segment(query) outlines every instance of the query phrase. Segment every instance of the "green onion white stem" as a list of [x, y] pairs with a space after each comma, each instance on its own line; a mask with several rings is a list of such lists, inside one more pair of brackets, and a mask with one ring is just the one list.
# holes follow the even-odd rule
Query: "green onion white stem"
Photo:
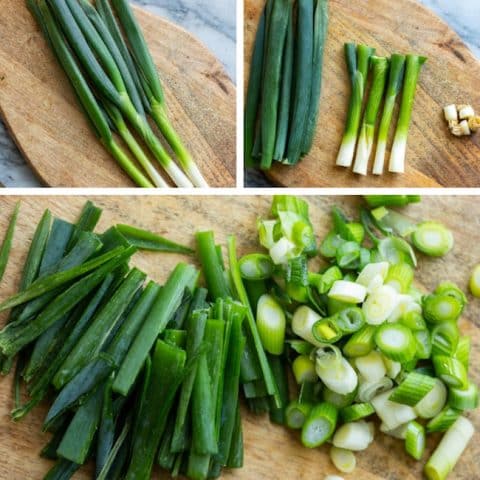
[[314, 325], [321, 317], [314, 311], [310, 307], [303, 305], [296, 310], [293, 316], [291, 325], [294, 333], [298, 336], [302, 338], [313, 345], [320, 347], [322, 346], [322, 343], [317, 341], [312, 333], [312, 329]]
[[404, 173], [408, 134], [409, 131], [417, 84], [421, 69], [427, 58], [414, 55], [407, 55], [406, 60], [405, 75], [402, 99], [400, 108], [400, 112], [389, 164], [389, 171], [395, 173]]
[[386, 321], [391, 315], [398, 303], [399, 297], [395, 289], [388, 285], [383, 285], [368, 295], [362, 307], [365, 317], [366, 323], [372, 325], [380, 325]]
[[354, 391], [358, 384], [358, 378], [356, 372], [350, 364], [342, 355], [338, 348], [333, 346], [329, 346], [322, 349], [317, 350], [316, 357], [316, 372], [324, 384], [331, 390], [337, 393], [345, 395]]
[[345, 449], [334, 446], [332, 446], [330, 450], [330, 458], [332, 462], [338, 470], [344, 473], [349, 473], [353, 472], [356, 466], [356, 458], [354, 453], [350, 450]]
[[338, 428], [332, 440], [335, 447], [341, 448], [353, 451], [361, 451], [367, 449], [374, 439], [374, 428], [373, 423], [362, 421], [347, 423]]
[[413, 408], [409, 406], [396, 403], [389, 400], [390, 396], [394, 393], [395, 389], [383, 393], [374, 398], [371, 402], [374, 407], [377, 414], [385, 424], [388, 430], [392, 430], [416, 418], [417, 414]]
[[285, 314], [282, 307], [278, 303], [271, 295], [265, 294], [260, 297], [257, 306], [257, 314], [256, 318], [258, 331], [264, 347], [267, 352], [273, 355], [279, 355], [283, 352], [285, 335], [286, 323]]
[[363, 302], [367, 294], [367, 290], [364, 286], [354, 282], [342, 280], [337, 280], [333, 285], [328, 294], [329, 297], [342, 302], [354, 304], [358, 304]]
[[415, 411], [419, 417], [424, 418], [432, 418], [439, 414], [444, 407], [446, 403], [447, 399], [447, 389], [442, 381], [438, 379], [435, 379], [435, 384], [431, 391], [424, 396], [422, 400], [415, 405]]
[[382, 355], [377, 351], [373, 351], [366, 355], [367, 356], [356, 357], [354, 361], [356, 367], [360, 374], [366, 381], [370, 382], [374, 382], [378, 381], [383, 378], [386, 374], [386, 370], [385, 365], [383, 361]]

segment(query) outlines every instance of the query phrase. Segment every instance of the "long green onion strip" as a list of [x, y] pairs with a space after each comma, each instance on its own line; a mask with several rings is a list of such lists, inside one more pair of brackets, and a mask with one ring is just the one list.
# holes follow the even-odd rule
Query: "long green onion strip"
[[389, 61], [386, 57], [371, 56], [372, 84], [369, 93], [367, 105], [365, 110], [363, 123], [360, 130], [355, 161], [353, 169], [354, 173], [365, 175], [367, 174], [368, 164], [373, 149], [375, 133], [375, 127], [379, 110], [383, 97], [389, 69]]
[[58, 27], [49, 8], [44, 0], [38, 0], [38, 9], [31, 10], [41, 14], [41, 18], [37, 16], [37, 20], [43, 27], [45, 32], [48, 32], [48, 38], [53, 48], [58, 59], [74, 87], [77, 96], [87, 114], [90, 121], [106, 149], [109, 151], [118, 163], [137, 185], [143, 187], [153, 187], [152, 184], [134, 164], [126, 154], [122, 148], [115, 140], [104, 113], [99, 105], [67, 43], [62, 33]]
[[370, 58], [375, 53], [375, 49], [362, 45], [357, 47], [353, 44], [345, 44], [345, 56], [352, 90], [350, 98], [345, 130], [343, 137], [342, 142], [337, 158], [336, 165], [344, 167], [351, 167], [354, 157], [357, 138], [361, 120], [362, 106], [367, 80], [369, 70]]
[[410, 126], [411, 118], [419, 76], [423, 65], [428, 60], [424, 57], [413, 55], [406, 55], [405, 74], [402, 98], [399, 117], [390, 159], [389, 168], [389, 172], [400, 173], [404, 173], [405, 169], [405, 164], [407, 144], [408, 133]]
[[5, 271], [12, 246], [14, 233], [17, 221], [19, 211], [20, 207], [20, 202], [17, 202], [13, 213], [6, 231], [4, 239], [2, 244], [0, 248], [0, 282], [2, 279]]
[[390, 59], [390, 70], [389, 74], [384, 107], [380, 123], [373, 170], [373, 175], [379, 175], [383, 174], [388, 138], [396, 101], [396, 99], [402, 88], [405, 66], [405, 55], [393, 54]]

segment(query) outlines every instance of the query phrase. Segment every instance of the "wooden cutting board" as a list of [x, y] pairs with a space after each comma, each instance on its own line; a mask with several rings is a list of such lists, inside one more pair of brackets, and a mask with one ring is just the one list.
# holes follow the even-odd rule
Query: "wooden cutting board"
[[[281, 186], [300, 187], [480, 187], [480, 133], [473, 137], [457, 139], [450, 134], [443, 117], [443, 106], [453, 103], [470, 103], [480, 113], [480, 90], [477, 85], [480, 74], [480, 64], [457, 35], [441, 20], [430, 11], [413, 0], [330, 0], [330, 23], [323, 74], [324, 79], [317, 135], [311, 153], [295, 168], [278, 164], [267, 174], [273, 182]], [[428, 56], [428, 61], [422, 72], [414, 109], [408, 145], [406, 173], [402, 175], [385, 173], [381, 176], [360, 177], [348, 169], [334, 166], [343, 134], [350, 92], [342, 46], [347, 42], [361, 43], [376, 47], [378, 55], [389, 55], [393, 53], [415, 53]], [[248, 73], [253, 41], [264, 0], [245, 0], [245, 71]], [[392, 129], [389, 148], [394, 138]], [[369, 173], [373, 163], [371, 159]]]
[[[238, 233], [239, 254], [257, 251], [256, 218], [268, 215], [271, 199], [267, 197], [99, 197], [91, 199], [105, 209], [99, 227], [99, 232], [117, 222], [131, 223], [140, 227], [153, 229], [179, 242], [194, 245], [193, 235], [197, 230], [214, 229], [218, 243], [225, 245], [227, 234]], [[311, 450], [301, 447], [297, 433], [270, 424], [266, 417], [257, 417], [243, 412], [245, 439], [245, 468], [224, 474], [224, 478], [275, 480], [280, 479], [323, 479], [326, 474], [334, 474], [335, 470], [329, 460], [327, 447]], [[426, 197], [421, 204], [409, 207], [405, 210], [414, 219], [443, 219], [455, 233], [455, 248], [446, 258], [434, 260], [420, 257], [417, 275], [418, 284], [432, 290], [439, 281], [452, 280], [465, 289], [473, 265], [480, 261], [480, 236], [478, 225], [480, 210], [475, 198], [461, 197]], [[41, 433], [41, 425], [46, 413], [46, 405], [39, 407], [17, 425], [8, 416], [12, 405], [12, 376], [1, 379], [0, 399], [0, 478], [11, 480], [40, 479], [52, 464], [37, 455], [49, 436]], [[32, 235], [44, 209], [48, 207], [56, 215], [74, 222], [86, 198], [79, 197], [47, 197], [23, 198], [12, 253], [5, 277], [0, 286], [0, 300], [14, 292]], [[369, 450], [357, 454], [358, 467], [352, 475], [342, 475], [347, 480], [415, 480], [421, 478], [422, 462], [415, 462], [404, 453], [402, 442], [383, 435], [377, 431], [375, 440]], [[469, 297], [469, 303], [460, 322], [462, 333], [472, 336], [473, 344], [470, 373], [475, 382], [480, 383], [480, 300]], [[480, 409], [468, 415], [474, 422], [477, 432], [450, 479], [462, 480], [480, 479]], [[355, 198], [329, 197], [310, 197], [311, 217], [319, 236], [325, 235], [330, 225], [329, 211], [334, 202], [353, 215], [358, 202]], [[155, 280], [162, 283], [177, 262], [184, 257], [149, 253], [137, 253], [131, 262], [146, 272]], [[5, 231], [9, 215], [17, 199], [12, 197], [0, 197], [0, 234]], [[76, 475], [76, 479], [90, 479], [88, 467]], [[429, 438], [428, 454], [437, 443], [438, 438]], [[470, 222], [465, 222], [465, 211], [470, 211]], [[153, 478], [169, 478], [157, 472]], [[235, 221], [230, 215], [233, 209], [236, 213]], [[7, 315], [1, 314], [0, 325]]]
[[[103, 148], [91, 130], [80, 110], [65, 74], [58, 65], [25, 5], [25, 0], [0, 0], [0, 111], [14, 139], [25, 158], [45, 185], [56, 187], [129, 187], [134, 185]], [[220, 63], [206, 47], [185, 30], [163, 19], [136, 8], [135, 13], [142, 27], [156, 63], [161, 73], [166, 93], [166, 100], [173, 125], [194, 157], [210, 186], [215, 187], [235, 187], [236, 130], [235, 119], [236, 91]]]

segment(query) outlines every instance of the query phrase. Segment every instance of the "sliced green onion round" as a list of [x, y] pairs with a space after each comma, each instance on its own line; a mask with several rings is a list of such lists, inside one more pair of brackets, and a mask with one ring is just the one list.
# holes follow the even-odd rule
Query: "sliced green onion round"
[[450, 387], [463, 389], [467, 388], [467, 373], [464, 366], [459, 360], [443, 355], [438, 355], [432, 358], [436, 374], [441, 379]]
[[478, 407], [479, 403], [479, 391], [477, 385], [470, 380], [466, 389], [450, 388], [448, 396], [448, 403], [452, 408], [463, 411], [468, 410], [472, 410]]
[[354, 402], [357, 393], [356, 389], [351, 392], [347, 394], [340, 394], [331, 390], [327, 387], [325, 387], [322, 392], [323, 400], [333, 405], [338, 409], [344, 408], [350, 405]]
[[356, 389], [358, 384], [358, 378], [356, 372], [350, 364], [342, 355], [339, 349], [334, 346], [329, 345], [317, 350], [316, 367], [316, 372], [324, 384], [333, 391], [344, 395], [350, 393]]
[[423, 455], [425, 450], [426, 438], [425, 429], [422, 425], [415, 421], [408, 422], [406, 433], [405, 446], [406, 452], [416, 460], [420, 460]]
[[455, 298], [460, 301], [463, 306], [467, 304], [467, 298], [465, 294], [457, 285], [452, 282], [443, 282], [437, 286], [434, 293], [441, 295], [447, 295]]
[[257, 305], [257, 316], [256, 316], [258, 332], [265, 350], [272, 355], [279, 355], [283, 352], [286, 326], [286, 320], [284, 310], [275, 299], [270, 294], [264, 294], [259, 298]]
[[430, 323], [437, 324], [447, 322], [453, 322], [457, 320], [463, 311], [463, 304], [456, 298], [449, 295], [437, 294], [434, 294], [424, 297], [423, 304], [423, 311], [425, 319]]
[[455, 422], [448, 430], [445, 434], [434, 452], [426, 464], [424, 472], [429, 480], [445, 480], [450, 472], [452, 471], [471, 439], [475, 431], [471, 422], [467, 419], [463, 417], [459, 417]]
[[392, 437], [397, 439], [404, 440], [406, 439], [406, 434], [408, 426], [408, 423], [403, 424], [393, 429], [389, 429], [387, 425], [386, 424], [382, 422], [380, 426], [380, 431]]
[[373, 424], [362, 421], [353, 422], [347, 423], [338, 428], [333, 438], [333, 446], [353, 451], [361, 451], [367, 449], [372, 442], [374, 437], [373, 432]]
[[430, 256], [442, 256], [449, 252], [453, 248], [454, 240], [452, 232], [446, 228], [443, 224], [436, 222], [430, 221], [426, 222], [420, 223], [412, 236], [412, 241], [415, 247], [420, 251]]
[[381, 352], [373, 351], [366, 355], [355, 358], [354, 363], [362, 378], [369, 382], [374, 382], [378, 381], [383, 378], [386, 374], [386, 369]]
[[399, 298], [398, 294], [394, 288], [387, 285], [383, 285], [375, 290], [374, 292], [370, 293], [363, 304], [362, 309], [365, 316], [365, 321], [371, 325], [379, 325], [385, 322], [390, 316], [398, 304]]
[[414, 270], [409, 264], [405, 263], [398, 263], [390, 266], [387, 276], [385, 280], [385, 285], [389, 285], [395, 289], [399, 293], [407, 293], [411, 286], [414, 276]]
[[468, 373], [469, 368], [470, 358], [471, 342], [471, 338], [467, 336], [462, 336], [459, 340], [454, 356], [457, 359], [463, 364]]
[[375, 344], [374, 340], [377, 328], [372, 325], [366, 325], [359, 330], [360, 331], [354, 333], [347, 342], [343, 348], [344, 354], [348, 357], [355, 357], [362, 356], [366, 355], [374, 349]]
[[415, 406], [435, 387], [436, 381], [434, 378], [414, 372], [410, 372], [400, 385], [394, 391], [389, 398], [389, 400], [398, 403], [405, 404], [411, 406]]
[[414, 358], [416, 351], [416, 347], [415, 340], [410, 330], [406, 327], [400, 324], [385, 324], [379, 327], [375, 335], [375, 343], [385, 356], [395, 361], [403, 363], [410, 361]]
[[339, 328], [336, 321], [337, 317], [330, 317], [318, 320], [312, 327], [312, 333], [316, 340], [321, 343], [336, 343], [343, 335], [342, 331]]
[[447, 430], [457, 419], [461, 415], [460, 411], [453, 408], [447, 406], [439, 413], [427, 423], [426, 427], [428, 433], [437, 432], [443, 432]]
[[469, 284], [470, 290], [473, 296], [480, 298], [480, 265], [477, 265], [473, 270], [471, 275]]
[[243, 257], [239, 260], [239, 266], [242, 277], [247, 280], [264, 280], [269, 278], [273, 275], [274, 269], [274, 265], [270, 257], [265, 254], [253, 253], [255, 254], [250, 254]]
[[298, 256], [301, 254], [301, 249], [298, 248], [297, 245], [285, 237], [282, 237], [269, 248], [269, 254], [272, 260], [275, 265], [279, 265], [286, 264], [289, 260]]
[[305, 382], [313, 382], [319, 379], [315, 370], [315, 364], [313, 360], [309, 356], [305, 355], [300, 355], [296, 357], [292, 364], [292, 370], [296, 381], [299, 386]]
[[432, 389], [420, 402], [415, 405], [415, 411], [419, 417], [428, 419], [437, 416], [444, 407], [446, 403], [447, 399], [447, 389], [442, 381], [438, 379], [435, 379], [435, 385]]
[[364, 403], [359, 403], [348, 406], [341, 409], [339, 413], [341, 418], [343, 422], [347, 423], [357, 421], [367, 417], [375, 413], [375, 410], [371, 403], [366, 402]]
[[312, 408], [312, 405], [308, 403], [301, 403], [297, 401], [292, 401], [287, 407], [285, 413], [286, 423], [289, 428], [294, 429], [301, 429], [303, 426]]
[[332, 405], [328, 403], [321, 403], [312, 408], [302, 428], [301, 438], [302, 444], [308, 448], [315, 448], [321, 445], [331, 438], [335, 430], [337, 422], [337, 409]]
[[345, 269], [354, 269], [358, 266], [358, 262], [360, 257], [361, 248], [359, 244], [353, 241], [346, 241], [339, 246], [336, 251], [336, 262], [340, 268]]
[[417, 359], [429, 359], [432, 354], [432, 345], [430, 332], [427, 330], [422, 330], [420, 331], [414, 331], [413, 334], [415, 339], [416, 345], [416, 355], [415, 355]]
[[371, 263], [365, 266], [357, 277], [356, 282], [366, 287], [370, 294], [374, 289], [382, 285], [387, 275], [389, 268], [389, 262], [378, 262], [376, 263]]
[[371, 402], [379, 418], [385, 423], [387, 430], [393, 430], [401, 425], [402, 425], [415, 419], [417, 415], [414, 409], [410, 406], [396, 403], [389, 400], [390, 397], [395, 389], [383, 393], [373, 398]]
[[452, 322], [445, 322], [434, 327], [431, 333], [432, 355], [440, 355], [453, 356], [456, 352], [460, 335], [457, 324]]
[[354, 453], [350, 450], [345, 449], [332, 446], [330, 450], [330, 457], [332, 462], [336, 468], [340, 471], [344, 473], [349, 473], [353, 472], [356, 466], [356, 458]]
[[315, 284], [317, 289], [320, 294], [326, 294], [331, 288], [334, 282], [343, 278], [343, 275], [340, 269], [336, 266], [332, 266], [323, 272], [322, 274], [318, 274], [319, 276]]
[[427, 326], [422, 314], [416, 311], [410, 311], [404, 315], [399, 319], [400, 323], [404, 325], [413, 331], [419, 331], [426, 330]]
[[313, 345], [320, 347], [322, 346], [322, 343], [317, 341], [312, 332], [313, 327], [316, 322], [321, 319], [320, 315], [319, 315], [309, 307], [305, 305], [298, 307], [294, 313], [291, 326], [294, 333], [298, 336], [302, 338]]
[[389, 378], [394, 379], [400, 374], [402, 367], [400, 363], [394, 361], [383, 355], [383, 359], [386, 369], [386, 373]]
[[328, 294], [329, 297], [340, 301], [348, 303], [355, 304], [363, 303], [367, 294], [367, 290], [364, 286], [357, 283], [343, 280], [337, 280], [333, 285], [331, 289]]
[[365, 323], [365, 318], [363, 312], [360, 308], [356, 307], [349, 307], [338, 312], [336, 319], [336, 323], [339, 328], [343, 333], [348, 334], [356, 332], [362, 328]]
[[362, 381], [358, 389], [358, 398], [360, 402], [370, 402], [372, 399], [380, 394], [389, 390], [393, 387], [393, 382], [391, 378], [387, 377], [383, 377], [383, 378], [377, 381], [372, 382]]

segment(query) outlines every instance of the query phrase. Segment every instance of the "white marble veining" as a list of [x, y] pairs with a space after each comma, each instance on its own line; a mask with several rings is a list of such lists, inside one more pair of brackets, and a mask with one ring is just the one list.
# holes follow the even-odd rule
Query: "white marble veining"
[[[132, 0], [132, 3], [139, 5], [151, 12], [169, 19], [187, 30], [203, 42], [217, 57], [221, 61], [232, 80], [236, 81], [236, 0]], [[21, 156], [0, 119], [0, 183], [7, 187], [40, 187], [41, 185]]]

